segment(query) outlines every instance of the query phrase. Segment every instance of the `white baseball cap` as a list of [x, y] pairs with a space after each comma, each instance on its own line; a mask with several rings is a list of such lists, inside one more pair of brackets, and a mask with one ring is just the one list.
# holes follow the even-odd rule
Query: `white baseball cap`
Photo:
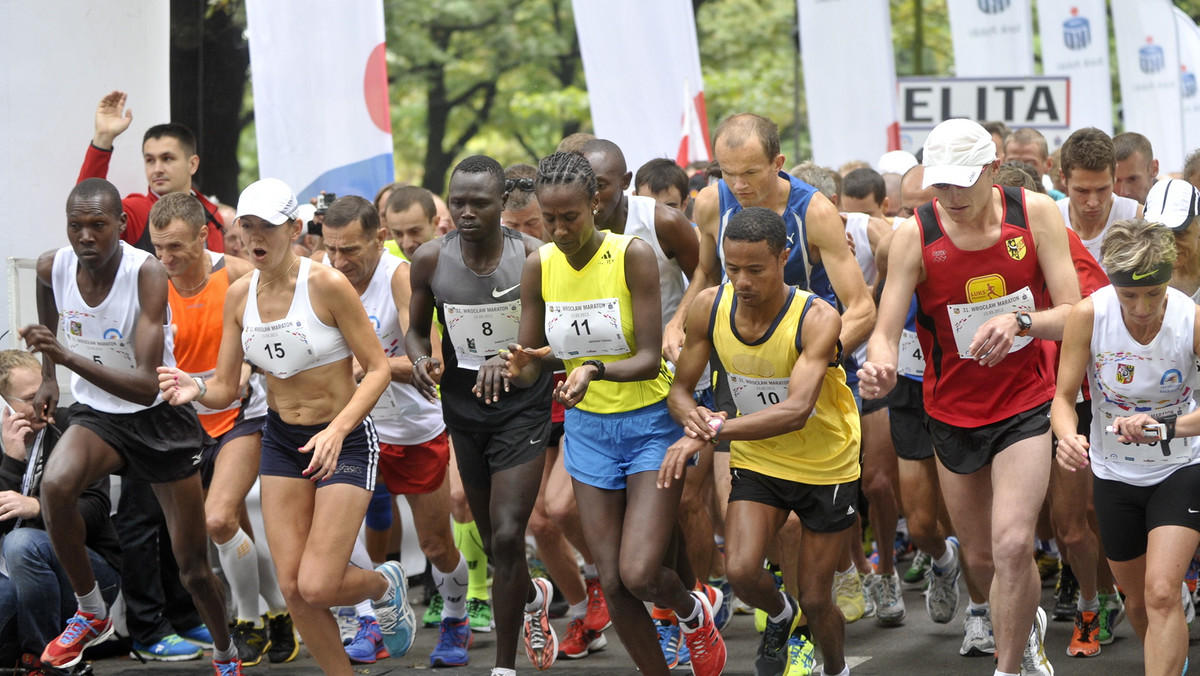
[[1187, 181], [1180, 179], [1169, 179], [1156, 182], [1147, 195], [1144, 216], [1145, 220], [1160, 223], [1177, 232], [1185, 230], [1200, 213], [1200, 191]]
[[265, 178], [251, 184], [241, 193], [237, 205], [236, 218], [249, 215], [261, 218], [274, 226], [299, 218], [298, 201], [292, 189], [281, 180], [273, 178]]
[[923, 189], [938, 184], [949, 184], [961, 187], [973, 186], [979, 178], [983, 169], [997, 159], [995, 143], [990, 133], [975, 121], [960, 118], [943, 121], [929, 133], [924, 145], [922, 164], [925, 168], [923, 179]]
[[911, 153], [901, 150], [895, 150], [884, 153], [880, 157], [875, 168], [880, 174], [893, 173], [901, 175], [906, 173], [909, 169], [918, 164], [916, 157]]

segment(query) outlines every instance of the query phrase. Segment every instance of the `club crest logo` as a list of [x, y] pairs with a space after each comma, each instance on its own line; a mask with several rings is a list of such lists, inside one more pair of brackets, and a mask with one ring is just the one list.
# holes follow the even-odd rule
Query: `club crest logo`
[[1153, 36], [1147, 36], [1146, 40], [1147, 44], [1139, 48], [1139, 66], [1142, 72], [1149, 74], [1157, 73], [1165, 68], [1165, 54], [1162, 47], [1153, 43]]
[[1118, 363], [1116, 371], [1116, 379], [1119, 384], [1128, 384], [1132, 382], [1134, 375], [1134, 365], [1122, 363]]
[[1091, 41], [1090, 21], [1085, 17], [1078, 16], [1078, 7], [1072, 7], [1070, 11], [1072, 16], [1064, 21], [1062, 26], [1064, 45], [1070, 50], [1082, 50], [1088, 47]]
[[1025, 256], [1027, 251], [1026, 245], [1021, 235], [1017, 237], [1006, 240], [1006, 249], [1008, 254], [1013, 260], [1018, 261], [1022, 260]]

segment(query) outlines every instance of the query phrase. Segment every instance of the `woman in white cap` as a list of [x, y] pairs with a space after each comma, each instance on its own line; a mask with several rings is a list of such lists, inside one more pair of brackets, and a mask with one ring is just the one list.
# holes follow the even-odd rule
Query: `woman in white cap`
[[[1200, 351], [1200, 326], [1194, 302], [1169, 284], [1176, 253], [1171, 231], [1159, 224], [1135, 219], [1115, 222], [1102, 242], [1102, 264], [1112, 282], [1075, 306], [1066, 323], [1051, 421], [1058, 441], [1056, 458], [1061, 467], [1073, 472], [1091, 466], [1096, 509], [1102, 543], [1112, 571], [1125, 597], [1125, 611], [1144, 646], [1144, 673], [1173, 676], [1186, 669], [1188, 633], [1180, 598], [1184, 575], [1200, 541], [1200, 412], [1196, 411], [1191, 373]], [[1086, 374], [1091, 391], [1091, 439], [1077, 433], [1076, 394]], [[1093, 626], [1096, 613], [1083, 613], [1083, 622]]]
[[[406, 599], [405, 573], [398, 563], [390, 562], [372, 572], [348, 566], [358, 524], [362, 521], [375, 484], [378, 444], [368, 414], [390, 381], [388, 363], [356, 292], [344, 276], [334, 269], [295, 254], [291, 245], [302, 226], [296, 197], [283, 181], [267, 178], [250, 185], [239, 198], [237, 216], [255, 271], [230, 284], [225, 308], [223, 337], [215, 375], [207, 380], [192, 378], [176, 368], [159, 368], [160, 387], [169, 403], [180, 406], [194, 400], [210, 408], [222, 409], [235, 399], [243, 359], [267, 373], [268, 417], [264, 428], [260, 469], [264, 521], [281, 588], [297, 628], [322, 670], [328, 674], [353, 674], [329, 606], [354, 605], [371, 598], [389, 652], [402, 656], [411, 645], [415, 619]], [[351, 356], [366, 370], [356, 387]]]

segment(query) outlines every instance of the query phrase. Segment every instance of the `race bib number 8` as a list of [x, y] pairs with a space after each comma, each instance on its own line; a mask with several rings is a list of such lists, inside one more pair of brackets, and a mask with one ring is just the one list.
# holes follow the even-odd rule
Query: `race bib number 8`
[[520, 318], [520, 302], [511, 302], [477, 305], [444, 304], [443, 308], [446, 319], [446, 327], [450, 334], [458, 364], [461, 368], [476, 370], [492, 355], [516, 342]]
[[630, 350], [622, 330], [620, 301], [615, 298], [590, 301], [567, 303], [546, 303], [546, 337], [557, 358], [566, 359], [602, 355], [627, 355]]

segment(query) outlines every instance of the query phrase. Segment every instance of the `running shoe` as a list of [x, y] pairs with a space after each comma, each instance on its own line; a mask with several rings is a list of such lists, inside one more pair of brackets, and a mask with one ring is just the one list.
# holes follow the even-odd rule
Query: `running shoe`
[[1046, 551], [1039, 549], [1035, 554], [1035, 561], [1043, 587], [1047, 587], [1052, 586], [1062, 567], [1062, 563], [1059, 557], [1052, 554]]
[[356, 610], [354, 606], [339, 606], [336, 610], [336, 620], [343, 645], [349, 644], [355, 636], [358, 630], [358, 618]]
[[113, 634], [114, 626], [111, 617], [96, 621], [93, 614], [78, 610], [67, 622], [65, 631], [48, 644], [41, 656], [41, 660], [44, 666], [63, 668], [72, 667], [80, 661], [84, 650], [89, 646], [103, 641]]
[[495, 625], [493, 620], [492, 609], [487, 599], [475, 598], [468, 598], [466, 602], [466, 607], [471, 628], [473, 632], [487, 633], [493, 631]]
[[268, 629], [265, 623], [257, 627], [253, 621], [246, 620], [236, 622], [230, 629], [231, 639], [237, 650], [238, 656], [243, 666], [247, 667], [257, 665], [271, 646]]
[[668, 669], [673, 669], [680, 664], [680, 653], [684, 646], [681, 633], [677, 623], [670, 619], [655, 619], [656, 630], [660, 646]]
[[[558, 658], [563, 659], [578, 659], [586, 657], [593, 652], [597, 652], [605, 648], [608, 641], [602, 632], [592, 631], [585, 628], [585, 618], [579, 617], [569, 621], [566, 636], [559, 641], [559, 649]], [[678, 641], [678, 633], [676, 629], [676, 641]]]
[[366, 616], [358, 618], [359, 627], [353, 639], [345, 647], [345, 651], [352, 664], [374, 664], [377, 660], [391, 657], [384, 641], [380, 626], [374, 617]]
[[834, 601], [844, 615], [845, 622], [849, 624], [861, 619], [865, 612], [864, 594], [861, 580], [855, 569], [851, 568], [848, 572], [834, 572]]
[[[727, 655], [725, 643], [715, 624], [713, 617], [713, 606], [710, 602], [708, 594], [694, 590], [691, 595], [699, 600], [701, 608], [698, 618], [692, 621], [693, 627], [683, 620], [679, 622], [680, 629], [690, 654], [693, 676], [719, 676], [723, 671], [726, 663]], [[718, 607], [722, 600], [720, 590], [713, 590], [717, 598]]]
[[464, 616], [460, 618], [446, 618], [440, 621], [439, 636], [437, 643], [430, 656], [430, 663], [432, 667], [444, 667], [465, 666], [469, 663], [468, 650], [473, 640], [468, 618]]
[[801, 634], [794, 632], [789, 639], [787, 645], [787, 665], [783, 676], [809, 676], [813, 673], [815, 666], [815, 648], [813, 643]]
[[1073, 621], [1077, 609], [1080, 591], [1077, 581], [1069, 565], [1064, 565], [1060, 576], [1055, 588], [1053, 616], [1053, 621]]
[[371, 602], [386, 646], [392, 657], [402, 657], [410, 650], [415, 637], [416, 617], [407, 599], [407, 580], [404, 568], [396, 561], [388, 561], [375, 569], [387, 579], [390, 587], [384, 597], [378, 601]]
[[171, 662], [198, 659], [203, 656], [203, 649], [196, 645], [185, 640], [177, 634], [171, 634], [154, 644], [150, 645], [145, 645], [136, 641], [132, 643], [131, 657], [135, 659], [139, 658], [146, 660]]
[[1054, 670], [1048, 659], [1044, 649], [1044, 640], [1047, 620], [1045, 612], [1042, 608], [1038, 607], [1033, 625], [1030, 632], [1021, 662], [1021, 676], [1054, 676]]
[[914, 545], [906, 533], [898, 530], [895, 537], [894, 544], [894, 561], [899, 562], [913, 558], [915, 550]]
[[1124, 604], [1119, 592], [1114, 590], [1110, 593], [1100, 592], [1099, 597], [1100, 604], [1098, 642], [1101, 645], [1110, 645], [1115, 639], [1114, 632], [1125, 617]]
[[903, 623], [906, 615], [906, 609], [901, 590], [900, 579], [894, 571], [891, 575], [882, 575], [876, 576], [875, 586], [876, 602], [876, 620], [878, 624], [885, 626], [897, 626]]
[[859, 575], [863, 592], [863, 601], [864, 607], [863, 618], [875, 617], [877, 606], [879, 578], [875, 573], [870, 573], [866, 575]]
[[1066, 651], [1067, 655], [1073, 657], [1091, 657], [1097, 655], [1101, 652], [1101, 647], [1098, 641], [1099, 627], [1098, 612], [1076, 611], [1073, 633]]
[[595, 632], [601, 632], [611, 626], [611, 621], [606, 601], [599, 578], [585, 578], [587, 597], [587, 612], [584, 618], [583, 628]]
[[933, 622], [942, 624], [949, 623], [955, 615], [959, 601], [959, 593], [958, 582], [961, 572], [961, 563], [959, 546], [956, 540], [952, 538], [946, 538], [946, 548], [951, 554], [952, 559], [950, 565], [944, 570], [939, 570], [932, 561], [929, 570], [929, 586], [926, 592], [926, 608], [930, 618]]
[[532, 579], [532, 584], [538, 587], [542, 595], [542, 605], [533, 612], [525, 611], [524, 616], [524, 646], [530, 662], [539, 670], [549, 669], [556, 660], [558, 652], [558, 640], [550, 621], [548, 609], [553, 593], [553, 588], [550, 582], [544, 578]]
[[1195, 621], [1196, 615], [1196, 610], [1193, 598], [1188, 589], [1186, 581], [1181, 584], [1181, 602], [1185, 617], [1185, 622], [1190, 626]]
[[222, 661], [214, 660], [213, 663], [215, 676], [243, 676], [242, 664], [240, 660], [236, 657], [228, 661]]
[[444, 600], [439, 593], [435, 593], [430, 598], [426, 609], [423, 615], [422, 620], [424, 627], [429, 628], [437, 626], [441, 623], [442, 618], [441, 616], [444, 605]]
[[289, 613], [287, 611], [274, 614], [267, 613], [266, 620], [270, 638], [270, 646], [266, 652], [271, 663], [285, 663], [294, 660], [298, 654], [299, 648], [299, 643], [293, 621]]
[[967, 657], [990, 656], [995, 654], [995, 643], [990, 613], [986, 610], [969, 610], [964, 619], [963, 631], [964, 637], [960, 651], [960, 655]]
[[[726, 607], [724, 591], [719, 588], [702, 582], [698, 582], [697, 591], [702, 591], [705, 595], [711, 606], [715, 623], [717, 617]], [[720, 630], [719, 624], [717, 629]]]
[[791, 610], [791, 616], [785, 622], [777, 623], [769, 621], [763, 633], [756, 655], [754, 666], [754, 676], [782, 676], [786, 669], [788, 656], [786, 651], [787, 643], [793, 628], [800, 615], [799, 604], [789, 595], [785, 595], [785, 602]]
[[732, 618], [735, 599], [733, 594], [732, 585], [727, 578], [723, 577], [719, 579], [710, 579], [708, 583], [710, 587], [719, 588], [723, 595], [723, 601], [720, 608], [715, 610], [714, 619], [720, 632], [724, 630]]
[[213, 640], [211, 634], [206, 625], [201, 624], [193, 628], [179, 633], [180, 637], [199, 646], [204, 649], [213, 649]]
[[931, 556], [922, 551], [918, 550], [912, 560], [902, 579], [904, 588], [907, 589], [916, 589], [923, 588], [927, 583], [927, 575], [931, 562]]

